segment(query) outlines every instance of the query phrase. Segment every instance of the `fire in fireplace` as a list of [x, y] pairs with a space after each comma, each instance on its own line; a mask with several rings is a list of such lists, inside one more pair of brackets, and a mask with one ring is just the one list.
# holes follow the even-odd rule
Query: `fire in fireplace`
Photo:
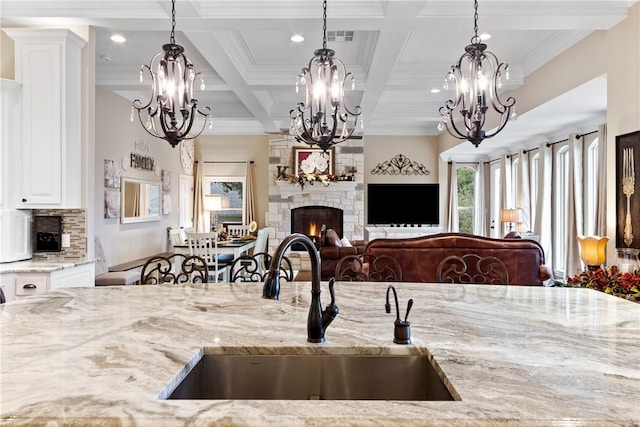
[[[343, 235], [343, 209], [324, 206], [306, 206], [297, 208], [291, 209], [291, 227], [292, 233], [302, 233], [308, 236], [318, 245], [322, 245], [321, 238], [325, 229], [334, 229], [341, 238]], [[294, 245], [291, 249], [298, 250], [303, 249], [302, 247], [297, 249]]]

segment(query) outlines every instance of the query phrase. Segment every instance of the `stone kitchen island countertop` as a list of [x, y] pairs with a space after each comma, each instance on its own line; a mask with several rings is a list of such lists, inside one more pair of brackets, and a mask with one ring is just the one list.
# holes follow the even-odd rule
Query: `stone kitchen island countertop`
[[[640, 418], [640, 305], [592, 290], [565, 288], [395, 283], [403, 316], [409, 297], [415, 301], [411, 314], [412, 345], [393, 344], [393, 322], [396, 315], [384, 313], [386, 284], [337, 282], [335, 291], [340, 313], [326, 331], [324, 344], [306, 343], [306, 323], [311, 285], [307, 282], [283, 283], [279, 301], [261, 299], [261, 283], [190, 286], [139, 286], [61, 289], [0, 305], [0, 426], [45, 425], [154, 426], [259, 425], [296, 426], [358, 425], [377, 426], [639, 426]], [[159, 400], [204, 348], [230, 354], [425, 354], [433, 363], [457, 401]], [[329, 303], [329, 294], [323, 282], [322, 303]]]

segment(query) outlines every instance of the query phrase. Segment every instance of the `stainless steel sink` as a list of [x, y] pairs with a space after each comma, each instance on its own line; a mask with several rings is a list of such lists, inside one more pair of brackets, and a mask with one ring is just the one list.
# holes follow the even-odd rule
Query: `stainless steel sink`
[[357, 355], [238, 355], [204, 354], [187, 375], [169, 395], [166, 399], [228, 399], [341, 400], [455, 400], [425, 356]]

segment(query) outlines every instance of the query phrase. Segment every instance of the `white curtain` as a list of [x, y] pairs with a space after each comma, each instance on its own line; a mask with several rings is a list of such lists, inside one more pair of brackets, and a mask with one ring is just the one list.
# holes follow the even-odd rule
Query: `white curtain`
[[538, 175], [538, 191], [534, 229], [534, 234], [540, 235], [540, 243], [543, 248], [545, 256], [545, 264], [553, 269], [552, 236], [552, 217], [551, 213], [552, 195], [552, 148], [545, 143], [542, 143], [539, 148]]
[[193, 224], [196, 232], [208, 232], [211, 230], [206, 230], [204, 204], [204, 165], [202, 159], [194, 163], [194, 187], [193, 208]]
[[579, 253], [579, 249], [576, 237], [584, 234], [583, 225], [583, 175], [582, 171], [583, 167], [583, 138], [577, 139], [573, 133], [569, 137], [569, 157], [568, 162], [569, 166], [568, 181], [568, 194], [566, 218], [566, 239], [565, 244], [566, 250], [564, 271], [566, 277], [572, 276], [582, 269]]
[[607, 144], [607, 129], [606, 124], [599, 125], [598, 134], [598, 166], [596, 170], [590, 172], [596, 174], [597, 190], [596, 197], [595, 230], [586, 230], [586, 232], [594, 231], [597, 236], [606, 236], [606, 188], [607, 166], [606, 162]]
[[[501, 190], [500, 201], [500, 210], [511, 208], [511, 164], [510, 160], [506, 154], [500, 157], [500, 186]], [[499, 229], [501, 230], [501, 235], [506, 235], [506, 230], [505, 226], [501, 221]], [[500, 211], [498, 213], [498, 218], [500, 218]]]
[[475, 197], [474, 230], [474, 234], [482, 236], [487, 236], [487, 219], [485, 201], [485, 175], [484, 171], [485, 167], [484, 163], [479, 162], [476, 167], [475, 192]]
[[457, 178], [456, 161], [449, 162], [449, 184], [450, 182], [449, 191], [449, 207], [448, 211], [449, 215], [447, 229], [450, 232], [459, 232], [458, 198], [457, 183]]
[[517, 231], [524, 232], [532, 230], [531, 217], [530, 178], [529, 152], [519, 152], [519, 158], [520, 172], [518, 182], [514, 184], [517, 186], [517, 194], [518, 200], [516, 200], [516, 207], [522, 210], [522, 223], [517, 226]]
[[248, 224], [255, 220], [255, 201], [254, 188], [253, 165], [251, 161], [246, 162], [245, 186], [245, 190], [244, 209], [246, 218], [245, 219], [245, 224]]

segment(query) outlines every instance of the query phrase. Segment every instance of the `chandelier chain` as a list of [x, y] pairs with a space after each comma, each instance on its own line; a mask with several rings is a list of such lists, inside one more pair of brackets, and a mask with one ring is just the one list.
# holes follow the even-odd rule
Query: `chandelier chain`
[[172, 0], [172, 28], [170, 36], [170, 42], [171, 44], [175, 44], [175, 29], [176, 25], [175, 12], [175, 0]]
[[327, 49], [327, 27], [326, 23], [327, 19], [327, 1], [325, 0], [323, 2], [323, 49]]
[[476, 0], [474, 2], [474, 32], [475, 34], [474, 39], [477, 40], [478, 38], [478, 21], [479, 17], [478, 12], [478, 1]]

